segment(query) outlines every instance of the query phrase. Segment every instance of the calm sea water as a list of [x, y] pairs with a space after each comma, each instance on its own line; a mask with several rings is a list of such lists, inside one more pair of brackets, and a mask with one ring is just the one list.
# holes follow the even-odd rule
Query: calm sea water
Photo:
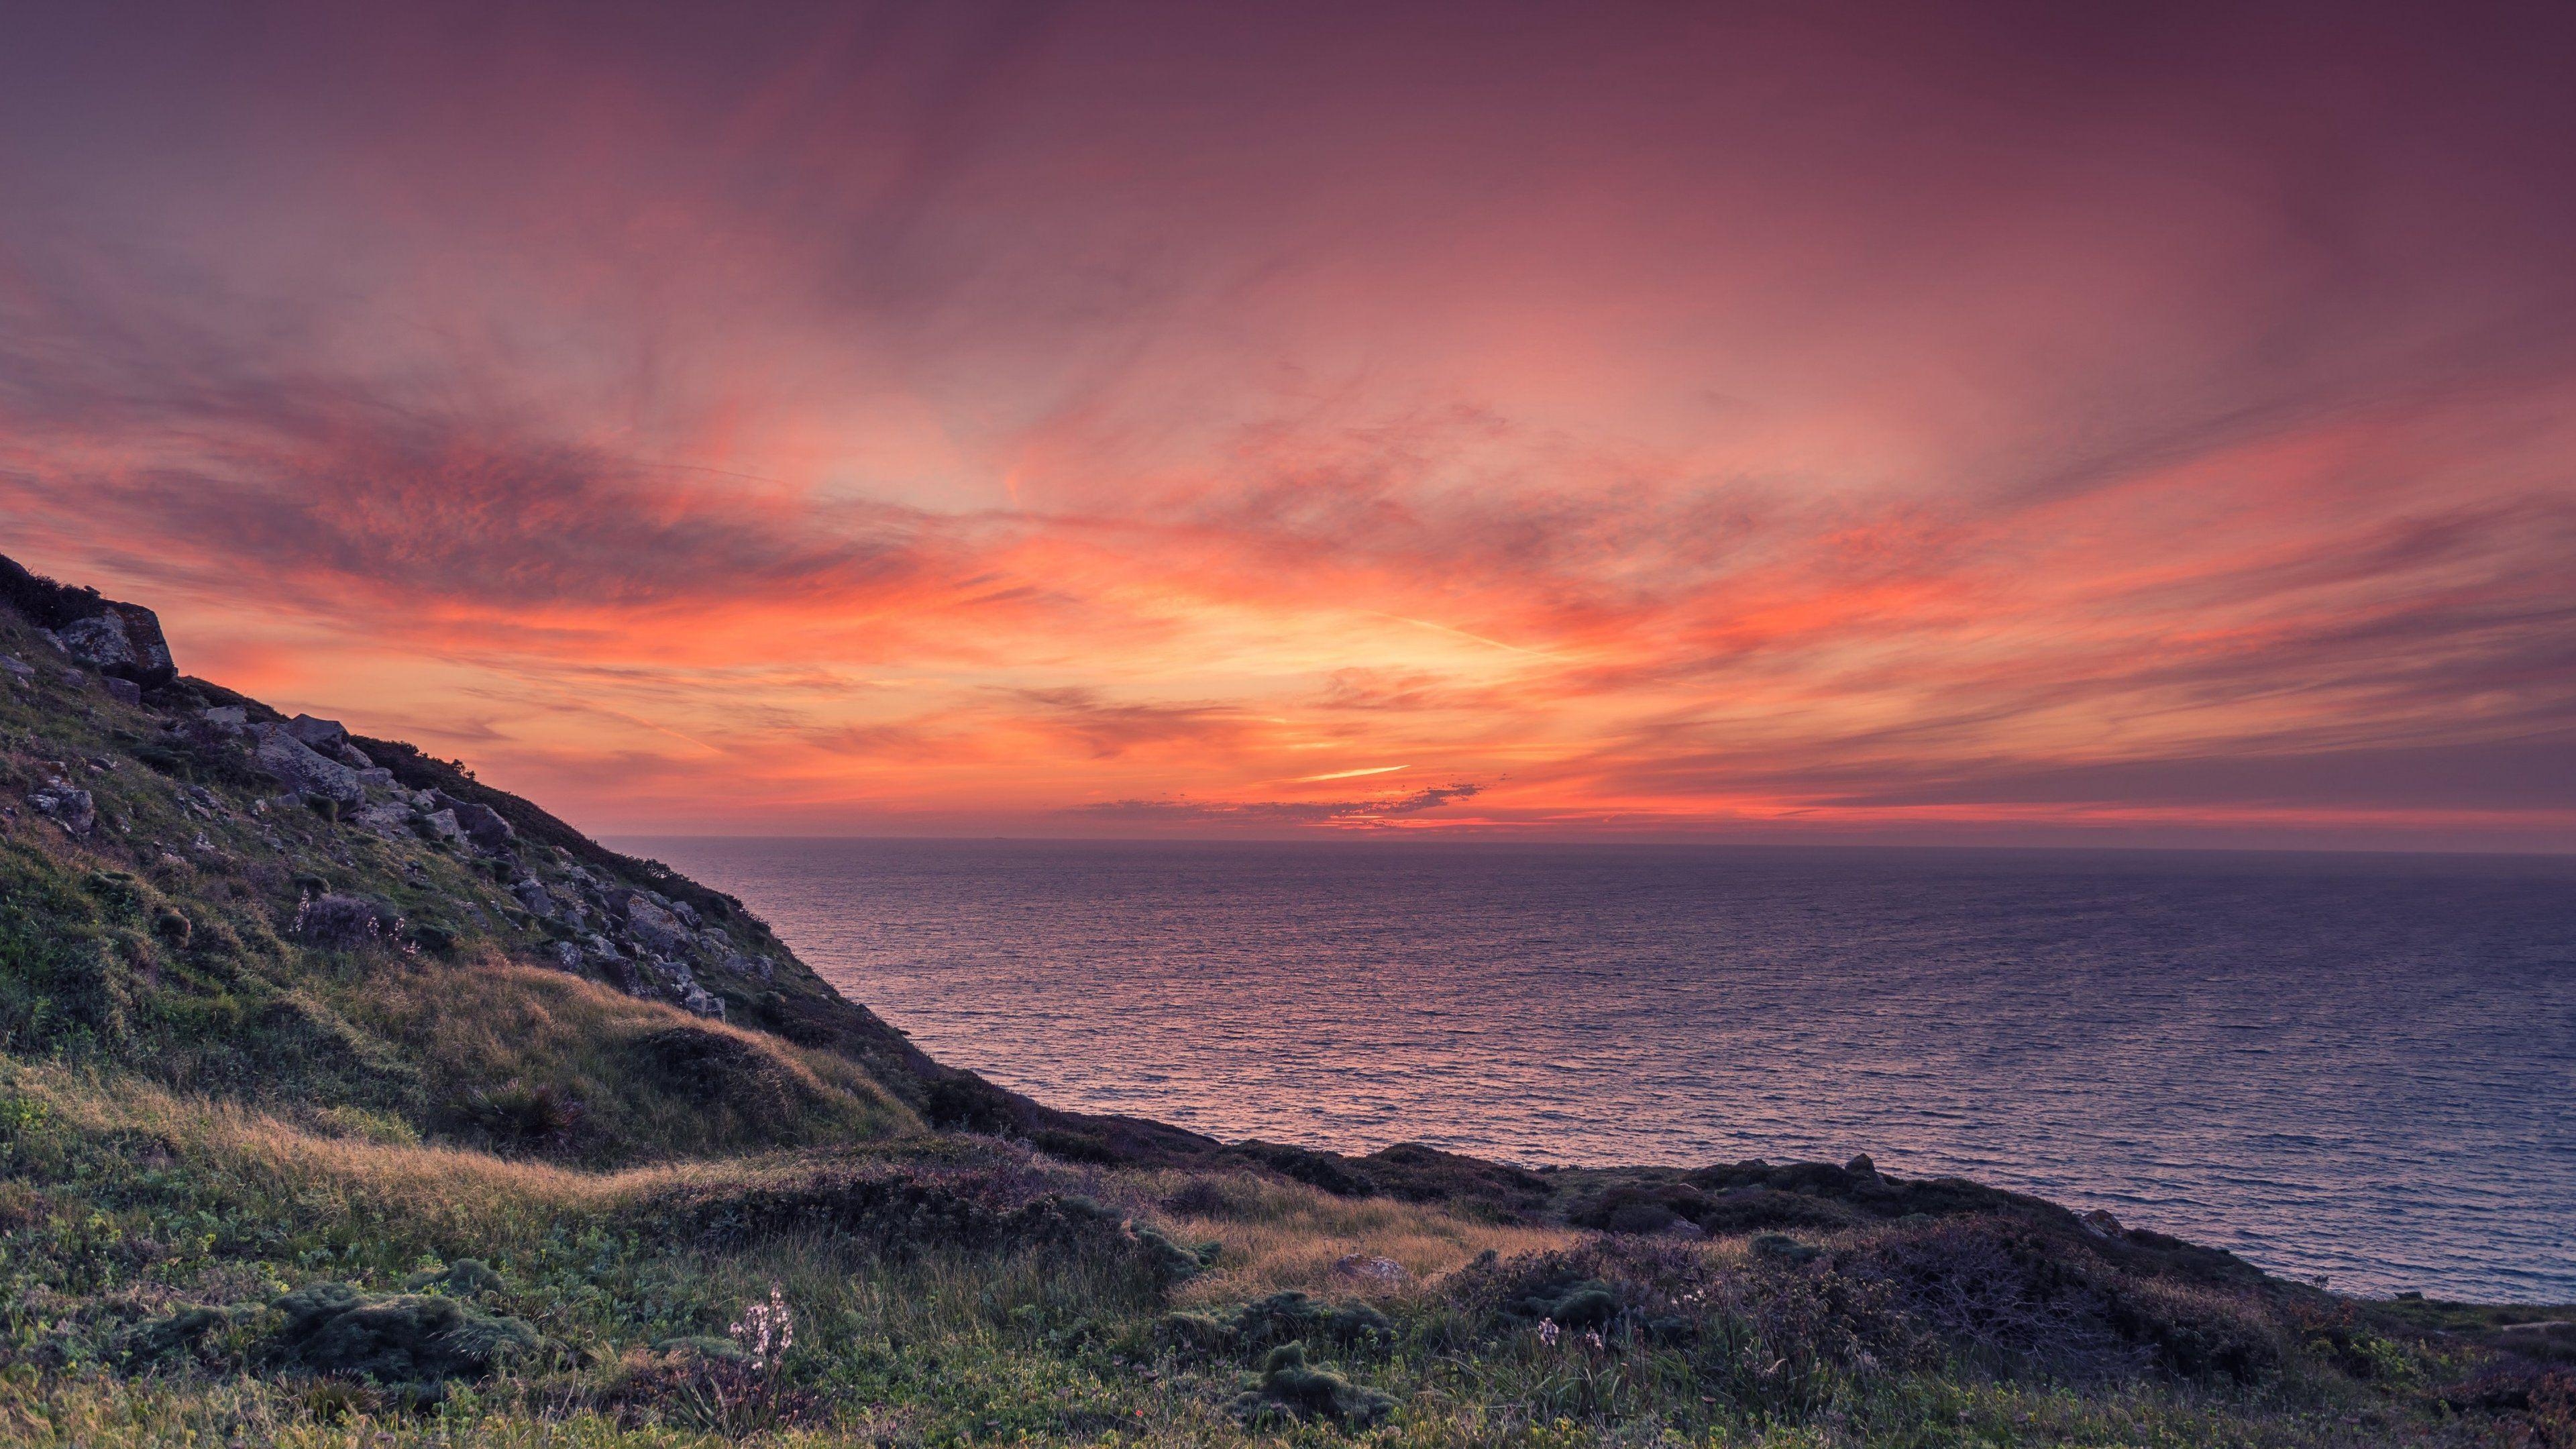
[[699, 840], [623, 841], [742, 897], [835, 985], [906, 1029], [931, 1054], [1068, 1108], [1146, 1114], [1225, 1138], [1259, 1136], [1357, 1152], [1406, 1139], [1526, 1163], [1668, 1163], [1873, 1156], [1887, 1171], [1974, 1176], [2232, 1249], [2276, 1272], [2327, 1277], [2341, 1290], [2576, 1301], [2576, 861], [2544, 859], [1575, 847]]

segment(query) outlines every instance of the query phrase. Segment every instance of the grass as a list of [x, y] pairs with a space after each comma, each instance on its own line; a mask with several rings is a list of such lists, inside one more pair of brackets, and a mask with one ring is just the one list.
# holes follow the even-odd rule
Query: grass
[[[1351, 1199], [1238, 1171], [1207, 1176], [1067, 1165], [995, 1140], [921, 1134], [853, 1147], [597, 1170], [337, 1129], [71, 1066], [15, 1064], [0, 1079], [0, 1440], [37, 1446], [198, 1443], [559, 1445], [1371, 1442], [1384, 1444], [2121, 1445], [2562, 1445], [2572, 1422], [2553, 1400], [2502, 1411], [2445, 1407], [2444, 1395], [2494, 1367], [2491, 1351], [2464, 1340], [2381, 1330], [2368, 1313], [2317, 1294], [2220, 1296], [2281, 1351], [2250, 1379], [2155, 1370], [2113, 1353], [2092, 1364], [1999, 1352], [1838, 1282], [1920, 1224], [1821, 1237], [1819, 1260], [1789, 1265], [1737, 1238], [1690, 1244], [1498, 1225], [1437, 1206]], [[498, 1274], [474, 1309], [524, 1321], [545, 1346], [504, 1374], [431, 1392], [305, 1372], [263, 1350], [261, 1306], [285, 1290], [328, 1280], [387, 1295], [469, 1256]], [[1077, 1204], [1075, 1236], [959, 1241], [919, 1227], [711, 1229], [703, 1206], [897, 1180], [998, 1206]], [[1385, 1334], [1302, 1334], [1295, 1366], [1266, 1361], [1269, 1343], [1180, 1343], [1162, 1326], [1176, 1310], [1215, 1315], [1292, 1288], [1332, 1305], [1364, 1299], [1385, 1315]], [[137, 1328], [189, 1305], [246, 1305], [240, 1327], [173, 1361], [137, 1365], [119, 1357]], [[745, 1309], [775, 1292], [794, 1314], [797, 1342], [774, 1372], [758, 1375], [705, 1351]], [[1595, 1342], [1581, 1329], [1548, 1334], [1516, 1302], [1568, 1302], [1589, 1281], [1624, 1305]], [[1122, 1219], [1217, 1248], [1207, 1271], [1175, 1284]], [[1389, 1257], [1408, 1269], [1403, 1283], [1358, 1283], [1332, 1266], [1346, 1254]], [[1341, 1417], [1273, 1396], [1284, 1375], [1305, 1374], [1307, 1401], [1383, 1404]]]

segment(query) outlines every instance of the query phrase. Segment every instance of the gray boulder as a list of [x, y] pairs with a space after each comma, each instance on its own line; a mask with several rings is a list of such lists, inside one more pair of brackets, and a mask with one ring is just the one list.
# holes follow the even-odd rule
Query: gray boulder
[[176, 677], [173, 660], [155, 613], [136, 605], [102, 601], [97, 612], [64, 624], [52, 632], [53, 639], [64, 652], [95, 669], [143, 684], [163, 684]]
[[464, 836], [483, 849], [496, 852], [506, 849], [515, 841], [515, 832], [506, 819], [486, 805], [458, 800], [441, 792], [433, 792], [439, 804], [452, 813]]
[[557, 916], [557, 905], [543, 883], [532, 877], [523, 877], [510, 885], [511, 892], [530, 913], [542, 919], [551, 920]]
[[356, 823], [379, 834], [389, 836], [408, 830], [412, 816], [411, 808], [406, 804], [388, 802], [368, 805], [358, 810], [354, 818]]
[[428, 839], [452, 842], [461, 841], [464, 837], [454, 811], [450, 809], [439, 809], [418, 817], [418, 828]]
[[683, 955], [696, 945], [694, 937], [673, 914], [639, 895], [630, 899], [627, 906], [627, 925], [638, 940], [658, 955]]
[[656, 967], [669, 983], [669, 995], [683, 1009], [699, 1016], [721, 1020], [726, 1016], [725, 1003], [702, 986], [686, 964], [672, 961], [656, 961]]
[[243, 729], [248, 723], [246, 710], [239, 706], [206, 707], [201, 713], [202, 720], [218, 728]]
[[347, 740], [347, 730], [337, 721], [326, 720], [299, 713], [283, 727], [295, 739], [320, 752], [335, 753]]
[[18, 682], [31, 682], [36, 674], [36, 668], [13, 655], [0, 654], [0, 673], [5, 673]]
[[363, 771], [375, 768], [375, 762], [362, 751], [344, 741], [330, 752], [343, 763], [354, 769]]
[[355, 771], [336, 761], [323, 757], [289, 732], [292, 726], [263, 729], [252, 758], [259, 768], [303, 796], [329, 799], [341, 805], [355, 805], [365, 798], [364, 784]]
[[142, 697], [141, 687], [130, 680], [113, 676], [103, 676], [101, 681], [103, 689], [112, 699], [129, 706], [140, 706]]
[[74, 836], [87, 835], [95, 827], [97, 819], [94, 801], [91, 793], [55, 777], [30, 793], [28, 799], [31, 806]]

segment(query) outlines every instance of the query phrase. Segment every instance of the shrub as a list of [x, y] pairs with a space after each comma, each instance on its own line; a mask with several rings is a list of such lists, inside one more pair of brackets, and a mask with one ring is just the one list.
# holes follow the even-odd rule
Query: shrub
[[1318, 1339], [1346, 1348], [1379, 1348], [1394, 1342], [1394, 1323], [1372, 1306], [1354, 1302], [1335, 1306], [1318, 1302], [1302, 1291], [1288, 1290], [1241, 1305], [1231, 1316], [1186, 1312], [1166, 1314], [1158, 1323], [1158, 1336], [1171, 1345], [1192, 1351], [1254, 1354], [1280, 1345]]
[[447, 1380], [480, 1378], [539, 1345], [538, 1334], [524, 1321], [481, 1313], [449, 1297], [417, 1294], [369, 1295], [340, 1283], [324, 1281], [284, 1295], [273, 1305], [285, 1318], [271, 1345], [277, 1360], [317, 1372], [368, 1378], [385, 1383], [441, 1383]]
[[1271, 1350], [1264, 1362], [1258, 1386], [1240, 1395], [1233, 1404], [1234, 1414], [1251, 1424], [1278, 1415], [1324, 1419], [1348, 1428], [1367, 1428], [1393, 1411], [1395, 1401], [1382, 1394], [1356, 1386], [1340, 1375], [1308, 1366], [1304, 1345], [1289, 1342]]
[[549, 1084], [529, 1087], [515, 1081], [497, 1090], [471, 1089], [453, 1102], [450, 1113], [498, 1145], [526, 1148], [566, 1146], [575, 1139], [588, 1116], [585, 1104]]
[[317, 946], [340, 948], [397, 940], [403, 924], [400, 916], [387, 904], [357, 895], [328, 893], [307, 898], [300, 904], [292, 927], [295, 936]]

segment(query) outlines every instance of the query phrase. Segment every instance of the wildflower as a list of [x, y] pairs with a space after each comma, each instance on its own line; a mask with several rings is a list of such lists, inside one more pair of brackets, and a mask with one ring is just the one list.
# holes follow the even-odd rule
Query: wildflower
[[792, 1313], [784, 1302], [780, 1287], [774, 1283], [766, 1302], [756, 1300], [746, 1307], [741, 1319], [729, 1325], [729, 1335], [747, 1352], [754, 1371], [764, 1371], [783, 1358], [795, 1339]]
[[1602, 1334], [1597, 1330], [1588, 1330], [1585, 1336], [1591, 1347], [1596, 1350], [1602, 1350], [1605, 1346], [1605, 1341]]
[[1543, 1346], [1552, 1348], [1557, 1342], [1561, 1333], [1560, 1327], [1551, 1319], [1542, 1319], [1537, 1331], [1538, 1336]]

